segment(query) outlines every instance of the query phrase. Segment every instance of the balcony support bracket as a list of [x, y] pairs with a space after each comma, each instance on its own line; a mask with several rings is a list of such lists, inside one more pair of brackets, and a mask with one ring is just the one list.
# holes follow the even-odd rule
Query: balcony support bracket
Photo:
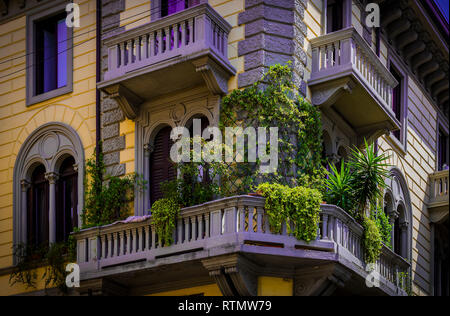
[[335, 264], [328, 264], [323, 266], [307, 267], [297, 270], [296, 271], [296, 276], [294, 279], [294, 296], [331, 296], [338, 287], [344, 288], [346, 282], [351, 278], [351, 274], [347, 271]]
[[203, 266], [209, 271], [210, 276], [214, 278], [223, 295], [228, 296], [257, 296], [257, 267], [251, 262], [239, 255], [235, 254], [227, 256], [222, 256], [204, 260], [202, 262]]
[[117, 101], [120, 107], [127, 118], [133, 120], [138, 116], [139, 112], [139, 107], [141, 103], [142, 105], [143, 100], [131, 91], [124, 86], [120, 84], [116, 84], [103, 88], [106, 93]]
[[193, 61], [192, 62], [195, 68], [196, 72], [201, 74], [208, 88], [213, 94], [218, 95], [225, 95], [228, 91], [228, 80], [231, 76], [225, 71], [213, 60], [207, 56]]
[[344, 93], [352, 93], [353, 89], [356, 85], [355, 81], [349, 77], [336, 80], [315, 86], [313, 89], [312, 102], [314, 105], [326, 108], [332, 106], [340, 97]]

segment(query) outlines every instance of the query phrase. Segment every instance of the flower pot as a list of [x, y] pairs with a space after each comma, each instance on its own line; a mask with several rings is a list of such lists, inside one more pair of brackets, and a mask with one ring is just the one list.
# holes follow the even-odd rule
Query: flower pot
[[259, 192], [251, 192], [253, 193], [249, 193], [246, 195], [257, 197], [263, 197], [263, 195]]

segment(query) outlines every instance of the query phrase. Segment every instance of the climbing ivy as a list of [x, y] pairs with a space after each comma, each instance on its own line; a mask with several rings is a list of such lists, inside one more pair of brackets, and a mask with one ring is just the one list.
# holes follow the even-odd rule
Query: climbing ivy
[[286, 223], [287, 232], [294, 235], [297, 239], [309, 242], [317, 239], [317, 229], [320, 219], [319, 215], [322, 196], [319, 190], [302, 187], [295, 187], [291, 188], [287, 186], [279, 184], [262, 183], [257, 188], [257, 192], [261, 193], [266, 198], [265, 205], [265, 210], [269, 217], [269, 223], [272, 232], [278, 234], [282, 232], [283, 223]]
[[[92, 158], [88, 160], [86, 164], [85, 189], [85, 204], [82, 214], [83, 228], [87, 228], [101, 226], [110, 224], [116, 221], [125, 219], [130, 213], [130, 205], [134, 198], [135, 190], [142, 190], [146, 184], [142, 179], [135, 174], [121, 177], [106, 175], [102, 151], [101, 149], [98, 161], [94, 153]], [[101, 147], [101, 143], [98, 145]]]
[[[271, 66], [261, 79], [251, 86], [242, 90], [235, 90], [223, 99], [220, 117], [220, 127], [223, 131], [227, 127], [240, 127], [244, 129], [248, 127], [279, 127], [279, 153], [278, 171], [270, 175], [258, 174], [257, 164], [243, 163], [230, 165], [233, 176], [228, 177], [227, 181], [234, 181], [243, 187], [264, 182], [279, 183], [294, 187], [298, 185], [315, 188], [320, 188], [323, 180], [322, 157], [322, 127], [320, 109], [310, 104], [299, 95], [298, 90], [293, 81], [293, 73], [291, 64]], [[238, 190], [237, 194], [246, 190]]]

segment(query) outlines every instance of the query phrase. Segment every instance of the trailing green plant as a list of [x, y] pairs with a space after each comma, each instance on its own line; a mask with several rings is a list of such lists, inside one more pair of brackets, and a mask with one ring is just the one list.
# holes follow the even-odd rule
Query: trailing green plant
[[247, 162], [229, 165], [229, 172], [221, 182], [236, 182], [229, 186], [234, 190], [227, 195], [246, 193], [251, 186], [264, 182], [279, 183], [292, 186], [301, 185], [314, 188], [320, 188], [323, 180], [322, 157], [322, 127], [320, 110], [307, 102], [299, 95], [298, 90], [294, 83], [291, 65], [272, 65], [259, 81], [249, 87], [242, 90], [235, 90], [223, 99], [221, 108], [220, 121], [220, 126], [223, 131], [227, 127], [241, 127], [245, 129], [249, 127], [278, 127], [279, 159], [277, 172], [269, 175], [258, 173], [260, 162], [254, 163]]
[[397, 276], [398, 286], [406, 292], [408, 296], [413, 296], [413, 293], [411, 285], [412, 284], [410, 274], [407, 272], [397, 272]]
[[384, 190], [386, 186], [385, 180], [389, 175], [388, 168], [390, 164], [384, 163], [390, 158], [385, 154], [378, 155], [375, 151], [375, 147], [373, 143], [369, 145], [365, 139], [365, 150], [364, 152], [357, 148], [352, 149], [351, 156], [349, 162], [349, 166], [352, 171], [352, 186], [354, 199], [360, 216], [365, 216], [364, 212], [365, 212], [368, 204], [373, 205], [377, 205], [378, 201], [382, 199]]
[[350, 213], [353, 217], [355, 215], [353, 211], [354, 209], [354, 203], [353, 186], [352, 177], [353, 175], [348, 165], [342, 159], [340, 171], [334, 164], [329, 165], [330, 171], [326, 170], [327, 176], [325, 180], [325, 191], [324, 196], [327, 203], [335, 205]]
[[382, 207], [378, 206], [376, 209], [371, 211], [371, 218], [376, 221], [375, 222], [380, 232], [383, 244], [387, 247], [391, 249], [392, 249], [391, 238], [392, 226], [389, 221], [389, 219]]
[[121, 177], [108, 175], [105, 172], [102, 150], [100, 150], [100, 155], [97, 161], [94, 153], [92, 158], [87, 161], [86, 165], [85, 188], [85, 203], [82, 215], [83, 228], [96, 227], [110, 224], [116, 221], [125, 219], [130, 213], [130, 204], [134, 199], [135, 190], [144, 188], [146, 184], [136, 174]]
[[294, 235], [297, 239], [309, 242], [317, 238], [317, 229], [320, 219], [319, 215], [322, 196], [319, 190], [302, 187], [295, 187], [291, 188], [287, 186], [275, 183], [276, 184], [263, 183], [258, 186], [256, 190], [262, 194], [266, 199], [265, 204], [265, 210], [269, 217], [269, 222], [272, 232], [280, 234], [282, 231], [283, 223], [286, 223], [287, 232]]
[[380, 256], [382, 247], [383, 246], [381, 233], [380, 232], [375, 221], [371, 218], [365, 217], [363, 222], [364, 230], [364, 235], [363, 240], [365, 255], [365, 260], [367, 264], [371, 264], [376, 263]]
[[180, 206], [175, 199], [168, 199], [164, 198], [166, 199], [161, 199], [155, 202], [152, 207], [152, 222], [156, 229], [159, 239], [160, 244], [167, 246], [170, 246], [173, 242], [173, 237], [172, 235], [176, 225], [176, 221], [180, 210]]
[[17, 262], [16, 266], [10, 276], [9, 282], [12, 287], [17, 283], [25, 284], [26, 288], [36, 288], [38, 279], [38, 268], [43, 268], [42, 279], [44, 282], [45, 291], [49, 288], [56, 287], [63, 293], [67, 293], [66, 281], [65, 283], [66, 276], [65, 267], [70, 262], [74, 262], [76, 255], [74, 239], [71, 235], [67, 242], [54, 243], [49, 245], [33, 246], [35, 245], [20, 244], [16, 245], [13, 252]]

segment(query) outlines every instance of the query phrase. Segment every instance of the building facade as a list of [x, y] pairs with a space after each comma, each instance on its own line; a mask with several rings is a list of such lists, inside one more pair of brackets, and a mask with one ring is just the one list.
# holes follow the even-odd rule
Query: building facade
[[[41, 288], [29, 289], [8, 285], [9, 275], [14, 264], [13, 245], [31, 240], [45, 242], [63, 241], [74, 227], [80, 227], [83, 202], [85, 162], [95, 150], [96, 143], [101, 139], [107, 173], [116, 176], [139, 174], [148, 184], [148, 189], [136, 192], [132, 212], [135, 220], [77, 232], [77, 261], [81, 270], [80, 294], [142, 295], [406, 295], [405, 287], [400, 284], [399, 273], [409, 276], [412, 293], [418, 295], [448, 295], [448, 107], [448, 24], [432, 0], [377, 1], [381, 25], [378, 29], [365, 20], [371, 20], [370, 2], [357, 0], [154, 0], [73, 1], [80, 7], [80, 27], [64, 27], [66, 1], [44, 1], [0, 1], [0, 77], [0, 184], [0, 294], [40, 293]], [[154, 201], [161, 197], [160, 182], [175, 178], [176, 174], [162, 158], [170, 156], [170, 129], [179, 126], [191, 127], [193, 118], [200, 118], [213, 127], [219, 124], [221, 99], [234, 90], [248, 87], [261, 78], [270, 65], [292, 63], [295, 83], [306, 100], [322, 110], [324, 154], [329, 161], [338, 162], [348, 156], [350, 147], [364, 145], [364, 139], [375, 141], [379, 152], [389, 153], [391, 167], [383, 206], [393, 226], [391, 250], [384, 246], [376, 270], [382, 278], [378, 287], [368, 287], [365, 280], [371, 276], [364, 262], [362, 247], [362, 227], [346, 213], [333, 205], [323, 205], [318, 239], [311, 243], [302, 242], [287, 234], [275, 235], [268, 231], [263, 199], [252, 196], [237, 196], [183, 209], [178, 219], [174, 245], [160, 248], [148, 215]]]

